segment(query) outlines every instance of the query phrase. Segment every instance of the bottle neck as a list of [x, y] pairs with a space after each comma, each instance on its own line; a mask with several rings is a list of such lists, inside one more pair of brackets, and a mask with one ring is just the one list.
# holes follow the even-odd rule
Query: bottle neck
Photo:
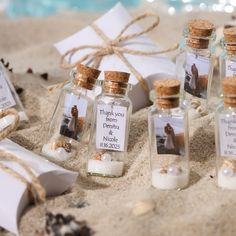
[[236, 108], [236, 97], [229, 97], [225, 96], [224, 99], [224, 107], [226, 108], [233, 107], [231, 108]]
[[158, 110], [159, 109], [166, 110], [173, 109], [179, 107], [179, 97], [161, 97], [156, 99], [155, 104]]
[[106, 81], [106, 79], [103, 83], [103, 94], [104, 94], [112, 96], [121, 97], [127, 96], [128, 93], [131, 87], [128, 83], [125, 83], [113, 81]]
[[228, 55], [236, 56], [236, 42], [228, 42], [224, 40], [224, 37], [221, 41], [221, 45], [224, 50], [225, 50]]
[[199, 36], [190, 34], [190, 31], [189, 33], [188, 28], [185, 28], [183, 32], [184, 37], [185, 39], [186, 45], [194, 50], [203, 50], [210, 49], [212, 45], [212, 43], [215, 39], [216, 38], [214, 30], [210, 36]]

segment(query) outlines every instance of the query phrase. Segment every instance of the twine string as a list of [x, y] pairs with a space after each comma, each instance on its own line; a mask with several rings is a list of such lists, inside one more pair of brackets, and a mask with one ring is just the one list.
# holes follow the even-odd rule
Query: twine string
[[[86, 61], [93, 61], [92, 67], [98, 68], [100, 64], [103, 57], [109, 55], [113, 54], [117, 55], [122, 62], [128, 67], [131, 72], [137, 79], [141, 84], [144, 90], [147, 92], [149, 91], [147, 83], [142, 76], [132, 65], [125, 57], [123, 54], [127, 54], [147, 56], [156, 55], [165, 53], [176, 50], [178, 48], [178, 44], [174, 45], [174, 46], [164, 50], [152, 51], [146, 51], [136, 50], [130, 49], [126, 47], [122, 47], [120, 44], [125, 42], [131, 39], [138, 37], [147, 33], [151, 31], [159, 25], [160, 19], [157, 14], [148, 13], [138, 16], [125, 25], [125, 26], [120, 32], [116, 38], [112, 40], [103, 32], [101, 28], [94, 24], [90, 24], [91, 27], [104, 42], [106, 46], [100, 45], [84, 45], [70, 49], [62, 55], [60, 62], [61, 67], [66, 69], [71, 68], [75, 66], [79, 63], [82, 63]], [[154, 18], [154, 21], [150, 25], [136, 33], [126, 34], [125, 33], [128, 29], [130, 27], [134, 24], [146, 18]], [[86, 54], [74, 63], [71, 63], [71, 60], [74, 54], [85, 49], [94, 49], [95, 51]], [[50, 86], [50, 92], [55, 88], [53, 86]], [[67, 57], [68, 57], [69, 64], [65, 59]], [[60, 87], [57, 85], [55, 85], [56, 88]], [[62, 86], [62, 84], [59, 85]]]
[[[29, 181], [22, 175], [2, 163], [0, 163], [0, 169], [19, 180], [20, 181], [25, 184], [26, 184], [27, 188], [32, 194], [34, 198], [36, 204], [38, 200], [45, 203], [46, 195], [45, 189], [44, 189], [35, 175], [27, 164], [14, 154], [4, 151], [0, 151], [0, 159], [6, 161], [11, 161], [15, 162], [24, 169], [31, 180], [31, 182]], [[14, 109], [12, 108], [4, 110], [0, 110], [0, 119], [5, 117], [8, 115], [14, 115], [14, 119], [12, 123], [0, 132], [0, 141], [9, 136], [17, 127], [19, 123], [20, 118], [18, 112]]]

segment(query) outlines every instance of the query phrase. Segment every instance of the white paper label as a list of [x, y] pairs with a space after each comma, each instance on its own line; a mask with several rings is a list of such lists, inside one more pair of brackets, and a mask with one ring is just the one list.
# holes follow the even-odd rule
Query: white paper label
[[125, 144], [126, 126], [126, 120], [127, 108], [121, 106], [103, 105], [98, 105], [97, 108], [97, 112], [96, 135], [96, 148], [99, 149], [104, 149], [120, 151], [124, 151]]
[[3, 67], [2, 69], [0, 65], [0, 109], [6, 109], [16, 105], [16, 103], [11, 93], [10, 88], [9, 88], [6, 80], [5, 77], [6, 76], [4, 72]]
[[197, 97], [206, 99], [207, 97], [208, 76], [210, 63], [209, 58], [197, 55], [198, 54], [191, 53], [187, 53], [186, 60], [185, 75], [185, 79], [184, 90], [192, 95]]
[[234, 116], [227, 117], [227, 115], [220, 115], [219, 118], [219, 127], [220, 155], [223, 156], [232, 157], [236, 157], [236, 115]]
[[236, 76], [236, 63], [235, 61], [227, 60], [226, 61], [226, 76]]
[[156, 137], [157, 153], [160, 154], [166, 154], [183, 155], [185, 154], [184, 139], [184, 121], [182, 117], [156, 117], [155, 120], [155, 131]]
[[86, 99], [82, 98], [71, 93], [72, 94], [66, 94], [64, 104], [64, 110], [62, 118], [62, 121], [60, 129], [60, 134], [74, 139], [78, 141], [80, 140], [82, 133], [83, 132], [86, 120], [86, 115], [88, 103]]

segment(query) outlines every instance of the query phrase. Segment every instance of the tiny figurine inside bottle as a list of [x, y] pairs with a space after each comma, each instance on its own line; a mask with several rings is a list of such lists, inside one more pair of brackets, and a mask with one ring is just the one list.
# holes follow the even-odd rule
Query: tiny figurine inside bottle
[[230, 189], [236, 189], [236, 77], [225, 77], [222, 81], [223, 98], [223, 102], [218, 107], [216, 111], [216, 152], [217, 158], [216, 162], [217, 166], [217, 182], [219, 187]]
[[132, 103], [127, 95], [131, 85], [128, 84], [129, 74], [124, 72], [110, 71], [105, 71], [105, 78], [103, 84], [103, 92], [95, 99], [94, 108], [94, 120], [92, 124], [90, 139], [87, 169], [88, 175], [95, 175], [111, 177], [119, 177], [123, 175], [125, 163], [126, 162], [130, 120], [130, 116], [132, 112]]
[[[224, 29], [223, 34], [224, 32], [224, 37], [221, 41], [221, 43], [223, 50], [220, 56], [220, 81], [226, 77], [229, 77], [236, 76], [236, 27], [231, 27], [233, 28], [228, 28]], [[218, 90], [218, 95], [222, 96], [222, 90], [220, 85], [219, 83]]]
[[214, 48], [212, 47], [212, 43], [215, 38], [215, 34], [214, 25], [208, 21], [204, 20], [196, 19], [188, 22], [186, 29], [184, 29], [184, 41], [181, 45], [179, 54], [176, 60], [176, 70], [177, 78], [183, 81], [183, 92], [184, 102], [187, 106], [190, 105], [193, 100], [199, 100], [203, 107], [207, 105], [210, 94], [213, 70], [213, 54]]
[[43, 145], [42, 152], [43, 155], [50, 159], [58, 162], [63, 161], [76, 156], [78, 147], [89, 142], [89, 129], [91, 125], [91, 121], [93, 109], [93, 91], [98, 77], [100, 73], [100, 71], [81, 64], [78, 64], [75, 71], [74, 69], [71, 74], [72, 78], [69, 84], [64, 86], [61, 93], [50, 124], [47, 140], [47, 143]]
[[179, 102], [180, 81], [176, 79], [162, 79], [154, 82], [154, 85], [156, 93], [156, 100], [149, 110], [148, 115], [149, 139], [149, 143], [151, 167], [151, 171], [152, 185], [158, 189], [180, 189], [186, 187], [189, 181], [189, 154], [188, 121], [188, 116], [186, 111], [180, 107]]
[[[26, 126], [29, 122], [29, 120], [24, 110], [23, 106], [17, 93], [10, 79], [10, 77], [4, 66], [2, 62], [0, 60], [0, 111], [4, 111], [11, 108], [15, 109], [18, 113], [20, 121], [19, 126], [20, 127], [26, 127]], [[0, 117], [0, 131], [4, 130], [7, 126], [11, 125], [14, 122], [15, 116], [10, 114], [1, 119]]]

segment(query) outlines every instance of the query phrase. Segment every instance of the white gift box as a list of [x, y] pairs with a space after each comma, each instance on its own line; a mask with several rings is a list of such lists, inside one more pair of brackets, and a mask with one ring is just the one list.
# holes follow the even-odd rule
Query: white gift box
[[[152, 81], [156, 77], [154, 76], [160, 74], [175, 75], [175, 65], [169, 58], [164, 55], [148, 56], [132, 55], [123, 53], [125, 57], [129, 62], [143, 77], [145, 79], [150, 90], [153, 88]], [[117, 37], [120, 32], [132, 19], [128, 12], [121, 3], [118, 3], [108, 12], [94, 22], [93, 24], [97, 25], [111, 40]], [[105, 46], [104, 42], [98, 34], [89, 26], [88, 26], [77, 33], [55, 44], [55, 46], [60, 53], [62, 55], [69, 50], [73, 48], [85, 45], [100, 45]], [[149, 104], [148, 95], [144, 90], [139, 82], [133, 74], [131, 74], [130, 81], [133, 87], [132, 91], [130, 91], [129, 96], [133, 104], [133, 111], [143, 108]], [[119, 46], [125, 47], [130, 49], [151, 52], [149, 51], [156, 51], [161, 49], [146, 35], [143, 35], [138, 37], [128, 40], [120, 44]], [[130, 72], [127, 66], [114, 54], [110, 55], [104, 56], [100, 64], [99, 69], [103, 71], [108, 70]], [[77, 61], [83, 56], [94, 51], [94, 49], [84, 49], [77, 52], [71, 57], [71, 63], [75, 63]], [[141, 28], [136, 24], [129, 27], [124, 35], [140, 32]], [[103, 72], [98, 79], [103, 79]], [[65, 58], [68, 62], [69, 58]]]
[[[66, 191], [75, 181], [78, 175], [77, 173], [62, 168], [48, 161], [44, 158], [36, 154], [29, 151], [8, 139], [5, 139], [0, 142], [0, 151], [6, 151], [10, 153], [15, 155], [25, 162], [31, 169], [42, 185], [45, 188], [47, 196], [55, 196], [60, 194]], [[14, 177], [0, 169], [0, 226], [18, 235], [18, 222], [22, 213], [26, 207], [29, 203], [28, 192], [26, 185]], [[30, 180], [25, 170], [16, 163], [11, 161], [0, 161], [0, 162], [19, 173], [21, 175], [30, 181]]]

